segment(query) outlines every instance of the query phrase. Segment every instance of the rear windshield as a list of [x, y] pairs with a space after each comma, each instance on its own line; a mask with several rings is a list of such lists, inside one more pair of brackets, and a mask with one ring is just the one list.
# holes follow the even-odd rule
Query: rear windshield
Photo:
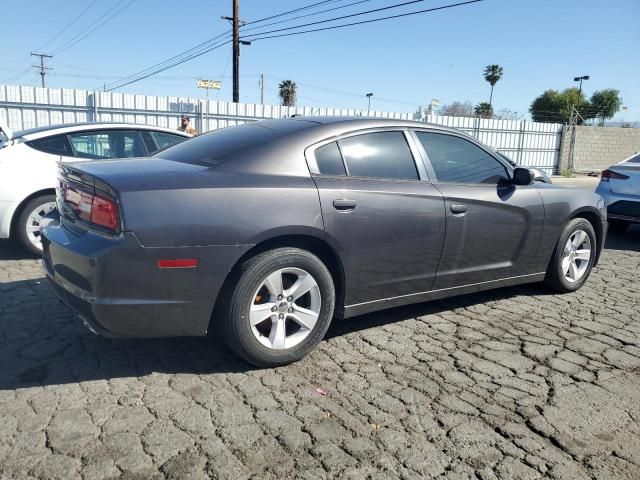
[[627, 160], [628, 162], [639, 163], [640, 163], [640, 153], [639, 153]]
[[196, 137], [164, 150], [156, 155], [161, 158], [185, 163], [204, 165], [216, 165], [237, 154], [267, 143], [279, 137], [297, 130], [310, 127], [313, 123], [302, 121], [288, 121], [276, 120], [250, 123], [218, 130]]

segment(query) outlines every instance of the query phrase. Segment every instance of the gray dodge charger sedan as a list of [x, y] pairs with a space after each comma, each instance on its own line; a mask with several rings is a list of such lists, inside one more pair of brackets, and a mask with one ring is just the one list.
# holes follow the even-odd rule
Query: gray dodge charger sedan
[[93, 332], [114, 337], [140, 337], [221, 335], [240, 356], [257, 366], [277, 366], [300, 359], [321, 341], [331, 322], [377, 310], [503, 286], [543, 281], [555, 292], [572, 292], [583, 286], [602, 249], [606, 233], [606, 206], [597, 194], [534, 182], [534, 171], [514, 167], [477, 141], [452, 129], [420, 123], [380, 119], [301, 117], [257, 122], [212, 132], [168, 149], [149, 159], [108, 160], [61, 166], [56, 198], [61, 219], [45, 228], [43, 265], [58, 294]]

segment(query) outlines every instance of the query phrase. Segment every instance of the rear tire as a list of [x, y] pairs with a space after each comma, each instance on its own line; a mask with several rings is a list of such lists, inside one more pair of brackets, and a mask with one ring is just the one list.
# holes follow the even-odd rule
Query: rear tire
[[614, 219], [612, 219], [608, 221], [609, 231], [620, 234], [625, 233], [630, 226], [630, 222], [622, 220]]
[[582, 218], [574, 218], [564, 228], [548, 266], [544, 283], [553, 290], [559, 293], [566, 293], [575, 291], [582, 287], [589, 276], [597, 256], [597, 240], [593, 226], [590, 222]]
[[274, 367], [284, 365], [301, 359], [317, 346], [326, 333], [332, 319], [335, 305], [335, 292], [333, 280], [327, 267], [314, 255], [307, 251], [295, 248], [279, 248], [259, 254], [243, 263], [236, 274], [237, 282], [223, 309], [223, 328], [225, 339], [230, 348], [249, 363], [259, 367]]
[[56, 207], [56, 199], [55, 195], [43, 195], [34, 198], [24, 205], [19, 215], [15, 225], [15, 229], [16, 237], [21, 246], [30, 253], [36, 256], [42, 256], [42, 244], [40, 239], [41, 231], [44, 221], [44, 216]]

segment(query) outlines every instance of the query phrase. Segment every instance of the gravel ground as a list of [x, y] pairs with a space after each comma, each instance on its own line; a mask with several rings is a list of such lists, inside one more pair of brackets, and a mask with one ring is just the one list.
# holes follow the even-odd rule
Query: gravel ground
[[388, 311], [340, 322], [312, 355], [297, 364], [277, 369], [255, 370], [230, 355], [216, 339], [110, 340], [94, 336], [55, 299], [36, 260], [26, 258], [7, 242], [0, 242], [0, 478], [310, 478], [426, 478], [535, 479], [640, 478], [640, 226], [621, 236], [611, 236], [598, 268], [581, 291], [567, 295], [551, 295], [539, 286], [516, 287]]

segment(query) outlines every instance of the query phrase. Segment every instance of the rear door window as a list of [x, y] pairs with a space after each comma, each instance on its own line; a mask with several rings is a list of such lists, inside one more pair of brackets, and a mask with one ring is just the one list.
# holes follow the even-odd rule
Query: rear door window
[[155, 145], [155, 149], [149, 153], [155, 153], [187, 140], [189, 138], [182, 136], [173, 134], [165, 132], [153, 131], [148, 132], [152, 139]]
[[57, 155], [68, 156], [72, 156], [72, 151], [65, 135], [57, 135], [55, 136], [42, 138], [31, 141], [27, 143], [31, 147], [46, 153]]
[[405, 180], [415, 180], [419, 179], [414, 159], [404, 134], [402, 131], [390, 131], [386, 132], [375, 132], [358, 135], [339, 140], [340, 149], [347, 167], [348, 175], [353, 176]]
[[332, 142], [316, 149], [314, 153], [319, 173], [323, 175], [344, 176], [347, 174], [346, 173], [342, 157], [337, 142]]
[[92, 159], [121, 158], [129, 158], [133, 157], [146, 156], [148, 153], [141, 134], [139, 131], [131, 130], [106, 130], [108, 131], [85, 132], [68, 135], [76, 157]]

